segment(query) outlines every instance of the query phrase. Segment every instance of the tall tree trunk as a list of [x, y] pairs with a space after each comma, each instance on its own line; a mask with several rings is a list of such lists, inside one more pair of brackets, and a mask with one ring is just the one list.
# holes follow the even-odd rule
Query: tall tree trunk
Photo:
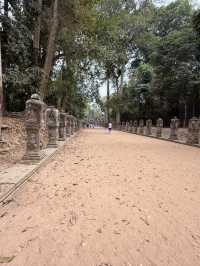
[[[3, 83], [2, 79], [3, 73], [5, 73], [9, 65], [8, 59], [5, 55], [3, 59], [2, 58], [2, 54], [6, 54], [7, 50], [8, 40], [8, 22], [9, 16], [8, 18], [9, 6], [9, 0], [4, 0], [4, 2], [2, 1], [4, 5], [3, 6], [4, 12], [4, 16], [6, 19], [2, 24], [3, 31], [0, 27], [0, 58], [0, 100], [0, 118], [2, 122], [2, 117], [6, 103], [3, 90]], [[0, 140], [1, 138], [1, 130], [0, 132]], [[1, 125], [1, 121], [0, 123]]]
[[37, 15], [34, 27], [33, 40], [33, 61], [35, 66], [39, 66], [39, 59], [40, 51], [39, 53], [40, 47], [40, 40], [41, 24], [41, 20], [42, 4], [43, 0], [37, 0], [37, 5], [38, 17]]
[[[7, 53], [6, 48], [8, 44], [8, 33], [9, 35], [8, 30], [8, 21], [9, 17], [8, 19], [9, 2], [8, 0], [4, 0], [4, 7], [3, 5], [4, 11], [4, 17], [6, 18], [3, 22], [2, 24], [3, 32], [0, 33], [1, 34], [2, 34], [1, 42], [2, 48], [2, 54]], [[5, 73], [6, 69], [7, 69], [9, 64], [8, 61], [7, 57], [4, 57], [2, 61], [2, 72]]]
[[47, 95], [47, 87], [49, 78], [52, 68], [52, 63], [54, 55], [55, 45], [56, 36], [58, 27], [58, 0], [54, 0], [53, 5], [53, 15], [51, 25], [48, 42], [47, 52], [45, 60], [45, 62], [43, 70], [42, 77], [40, 85], [40, 93], [43, 100], [46, 95]]
[[[3, 89], [2, 74], [2, 68], [1, 53], [1, 35], [0, 36], [0, 142], [2, 139], [2, 133], [1, 131], [2, 121], [3, 105]], [[1, 34], [1, 31], [0, 33]]]
[[107, 77], [107, 122], [111, 121], [110, 120], [110, 102], [109, 104], [110, 96], [110, 80], [108, 76]]
[[[118, 92], [118, 96], [120, 96], [120, 98], [123, 94], [123, 90], [124, 76], [124, 67], [122, 67], [121, 75], [120, 84]], [[119, 105], [118, 108], [118, 109], [116, 113], [116, 123], [119, 124], [120, 124], [121, 120], [120, 107]]]

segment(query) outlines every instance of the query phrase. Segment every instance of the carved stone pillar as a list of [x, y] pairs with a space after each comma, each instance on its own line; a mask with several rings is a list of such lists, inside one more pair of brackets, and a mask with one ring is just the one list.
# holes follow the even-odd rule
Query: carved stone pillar
[[74, 124], [74, 132], [78, 131], [77, 130], [76, 123], [76, 118], [74, 116], [73, 126]]
[[46, 119], [48, 131], [48, 143], [47, 147], [50, 148], [56, 148], [58, 146], [57, 143], [58, 137], [59, 119], [59, 111], [53, 106], [51, 106], [47, 108], [46, 113]]
[[132, 133], [132, 129], [133, 125], [132, 119], [129, 123], [129, 127], [128, 130], [131, 134]]
[[74, 121], [75, 132], [77, 132], [78, 131], [78, 127], [77, 118], [75, 118]]
[[66, 137], [70, 137], [71, 133], [70, 124], [70, 119], [68, 114], [66, 114]]
[[[78, 132], [81, 126], [81, 123], [79, 119], [78, 118], [76, 123], [77, 129]], [[97, 126], [98, 126], [98, 125], [97, 124]]]
[[144, 133], [144, 120], [142, 119], [140, 120], [139, 121], [139, 134], [143, 135]]
[[178, 133], [179, 123], [179, 119], [177, 117], [173, 117], [175, 118], [171, 119], [170, 124], [170, 135], [169, 139], [173, 140], [177, 140], [178, 138]]
[[138, 126], [138, 121], [136, 119], [133, 124], [133, 133], [137, 134]]
[[121, 123], [116, 123], [116, 130], [120, 130], [121, 126]]
[[66, 137], [66, 114], [64, 112], [60, 112], [59, 117], [59, 140], [61, 141], [65, 141]]
[[198, 118], [194, 117], [193, 118], [189, 120], [188, 134], [187, 143], [190, 144], [198, 144], [199, 142], [199, 130], [200, 120]]
[[163, 123], [163, 119], [162, 118], [158, 118], [157, 120], [156, 127], [156, 137], [161, 138], [162, 136]]
[[121, 123], [121, 131], [124, 131], [125, 127], [125, 122], [123, 120]]
[[148, 136], [152, 134], [152, 121], [153, 120], [150, 119], [146, 120], [146, 135], [148, 135]]
[[44, 103], [41, 100], [39, 95], [38, 94], [34, 94], [30, 97], [32, 98], [26, 102], [25, 119], [25, 125], [27, 137], [26, 150], [26, 152], [23, 158], [23, 161], [27, 163], [36, 162], [41, 160], [44, 156], [45, 155], [41, 153], [40, 148], [40, 129], [42, 125], [42, 115]]
[[71, 114], [70, 118], [71, 126], [71, 133], [73, 136], [74, 132], [74, 118]]

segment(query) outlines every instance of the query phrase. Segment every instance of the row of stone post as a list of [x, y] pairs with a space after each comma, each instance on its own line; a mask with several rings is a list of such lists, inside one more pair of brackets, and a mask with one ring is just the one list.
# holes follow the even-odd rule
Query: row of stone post
[[40, 133], [42, 126], [45, 126], [48, 132], [48, 141], [47, 148], [56, 148], [58, 145], [58, 141], [65, 141], [66, 138], [74, 134], [79, 128], [79, 123], [77, 119], [73, 116], [61, 111], [61, 112], [53, 106], [50, 106], [46, 108], [44, 102], [42, 102], [39, 95], [35, 94], [31, 96], [31, 99], [26, 102], [25, 119], [25, 126], [27, 134], [27, 139], [26, 152], [24, 156], [23, 160], [27, 162], [31, 162], [38, 161], [42, 159], [44, 155], [40, 149], [40, 145], [41, 141]]
[[[140, 119], [138, 123], [138, 120], [128, 122], [122, 122], [120, 126], [120, 130], [125, 131], [132, 133], [150, 136], [151, 134], [152, 136], [152, 120], [150, 119], [146, 120], [146, 127], [143, 119]], [[194, 117], [189, 120], [189, 121], [187, 138], [186, 143], [191, 144], [199, 144], [200, 140], [200, 119]], [[178, 140], [178, 131], [180, 124], [180, 120], [176, 117], [174, 117], [174, 118], [170, 120], [170, 134], [169, 139], [172, 140]], [[156, 122], [156, 131], [155, 136], [159, 138], [161, 138], [164, 125], [163, 120], [162, 118], [158, 118]]]
[[[143, 119], [142, 119], [138, 122], [136, 119], [133, 123], [132, 121], [128, 122], [122, 122], [121, 126], [121, 130], [126, 131], [133, 133], [138, 133], [142, 135], [144, 134], [147, 135], [152, 135], [152, 120], [150, 119], [146, 120], [146, 127]], [[172, 139], [176, 139], [177, 137], [177, 131], [179, 123], [179, 120], [176, 118], [172, 119], [171, 118], [170, 129], [171, 127], [170, 138]], [[156, 136], [158, 137], [162, 137], [163, 122], [163, 118], [159, 118], [156, 123]], [[146, 132], [145, 130], [146, 128]]]

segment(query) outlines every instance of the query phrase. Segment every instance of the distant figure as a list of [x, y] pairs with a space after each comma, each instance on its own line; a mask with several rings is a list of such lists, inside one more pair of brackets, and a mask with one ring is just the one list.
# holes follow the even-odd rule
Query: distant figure
[[109, 122], [108, 127], [109, 133], [111, 133], [112, 129], [112, 124], [113, 123]]

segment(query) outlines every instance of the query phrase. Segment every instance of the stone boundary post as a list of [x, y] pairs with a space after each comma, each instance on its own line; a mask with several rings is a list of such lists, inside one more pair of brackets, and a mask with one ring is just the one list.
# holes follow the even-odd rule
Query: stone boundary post
[[131, 134], [133, 125], [132, 119], [129, 123], [129, 127], [128, 130]]
[[150, 119], [146, 120], [146, 135], [148, 135], [148, 136], [152, 134], [152, 121], [153, 120]]
[[130, 122], [126, 121], [125, 126], [125, 131], [127, 132], [128, 131], [129, 123]]
[[71, 131], [70, 118], [68, 114], [66, 114], [66, 137], [70, 137], [71, 133]]
[[25, 117], [25, 125], [27, 137], [26, 146], [26, 151], [24, 156], [22, 160], [27, 163], [34, 163], [35, 161], [39, 161], [45, 156], [41, 153], [40, 148], [40, 131], [42, 124], [42, 116], [44, 104], [41, 100], [39, 95], [37, 94], [33, 94], [30, 100], [27, 100], [26, 104]]
[[59, 140], [61, 141], [65, 141], [66, 137], [66, 113], [62, 112], [60, 112], [59, 117]]
[[138, 128], [138, 121], [136, 120], [134, 120], [133, 127], [133, 133], [135, 133], [136, 135]]
[[71, 114], [71, 133], [73, 136], [74, 132], [74, 118]]
[[161, 138], [162, 136], [163, 123], [163, 119], [162, 118], [158, 118], [157, 120], [156, 127], [156, 137]]
[[139, 134], [143, 135], [144, 133], [144, 121], [145, 120], [141, 119], [139, 121]]
[[174, 140], [178, 140], [178, 131], [179, 125], [180, 123], [178, 118], [177, 117], [173, 117], [175, 118], [171, 119], [170, 124], [170, 135], [169, 139]]
[[200, 120], [196, 117], [194, 117], [189, 120], [188, 134], [187, 143], [190, 144], [198, 144], [199, 142], [199, 130]]
[[58, 137], [59, 119], [59, 113], [58, 109], [57, 109], [53, 106], [49, 106], [46, 111], [46, 118], [48, 133], [48, 143], [47, 147], [50, 148], [56, 148], [58, 146], [57, 143]]
[[125, 130], [126, 125], [124, 121], [122, 123], [122, 131], [126, 131]]

